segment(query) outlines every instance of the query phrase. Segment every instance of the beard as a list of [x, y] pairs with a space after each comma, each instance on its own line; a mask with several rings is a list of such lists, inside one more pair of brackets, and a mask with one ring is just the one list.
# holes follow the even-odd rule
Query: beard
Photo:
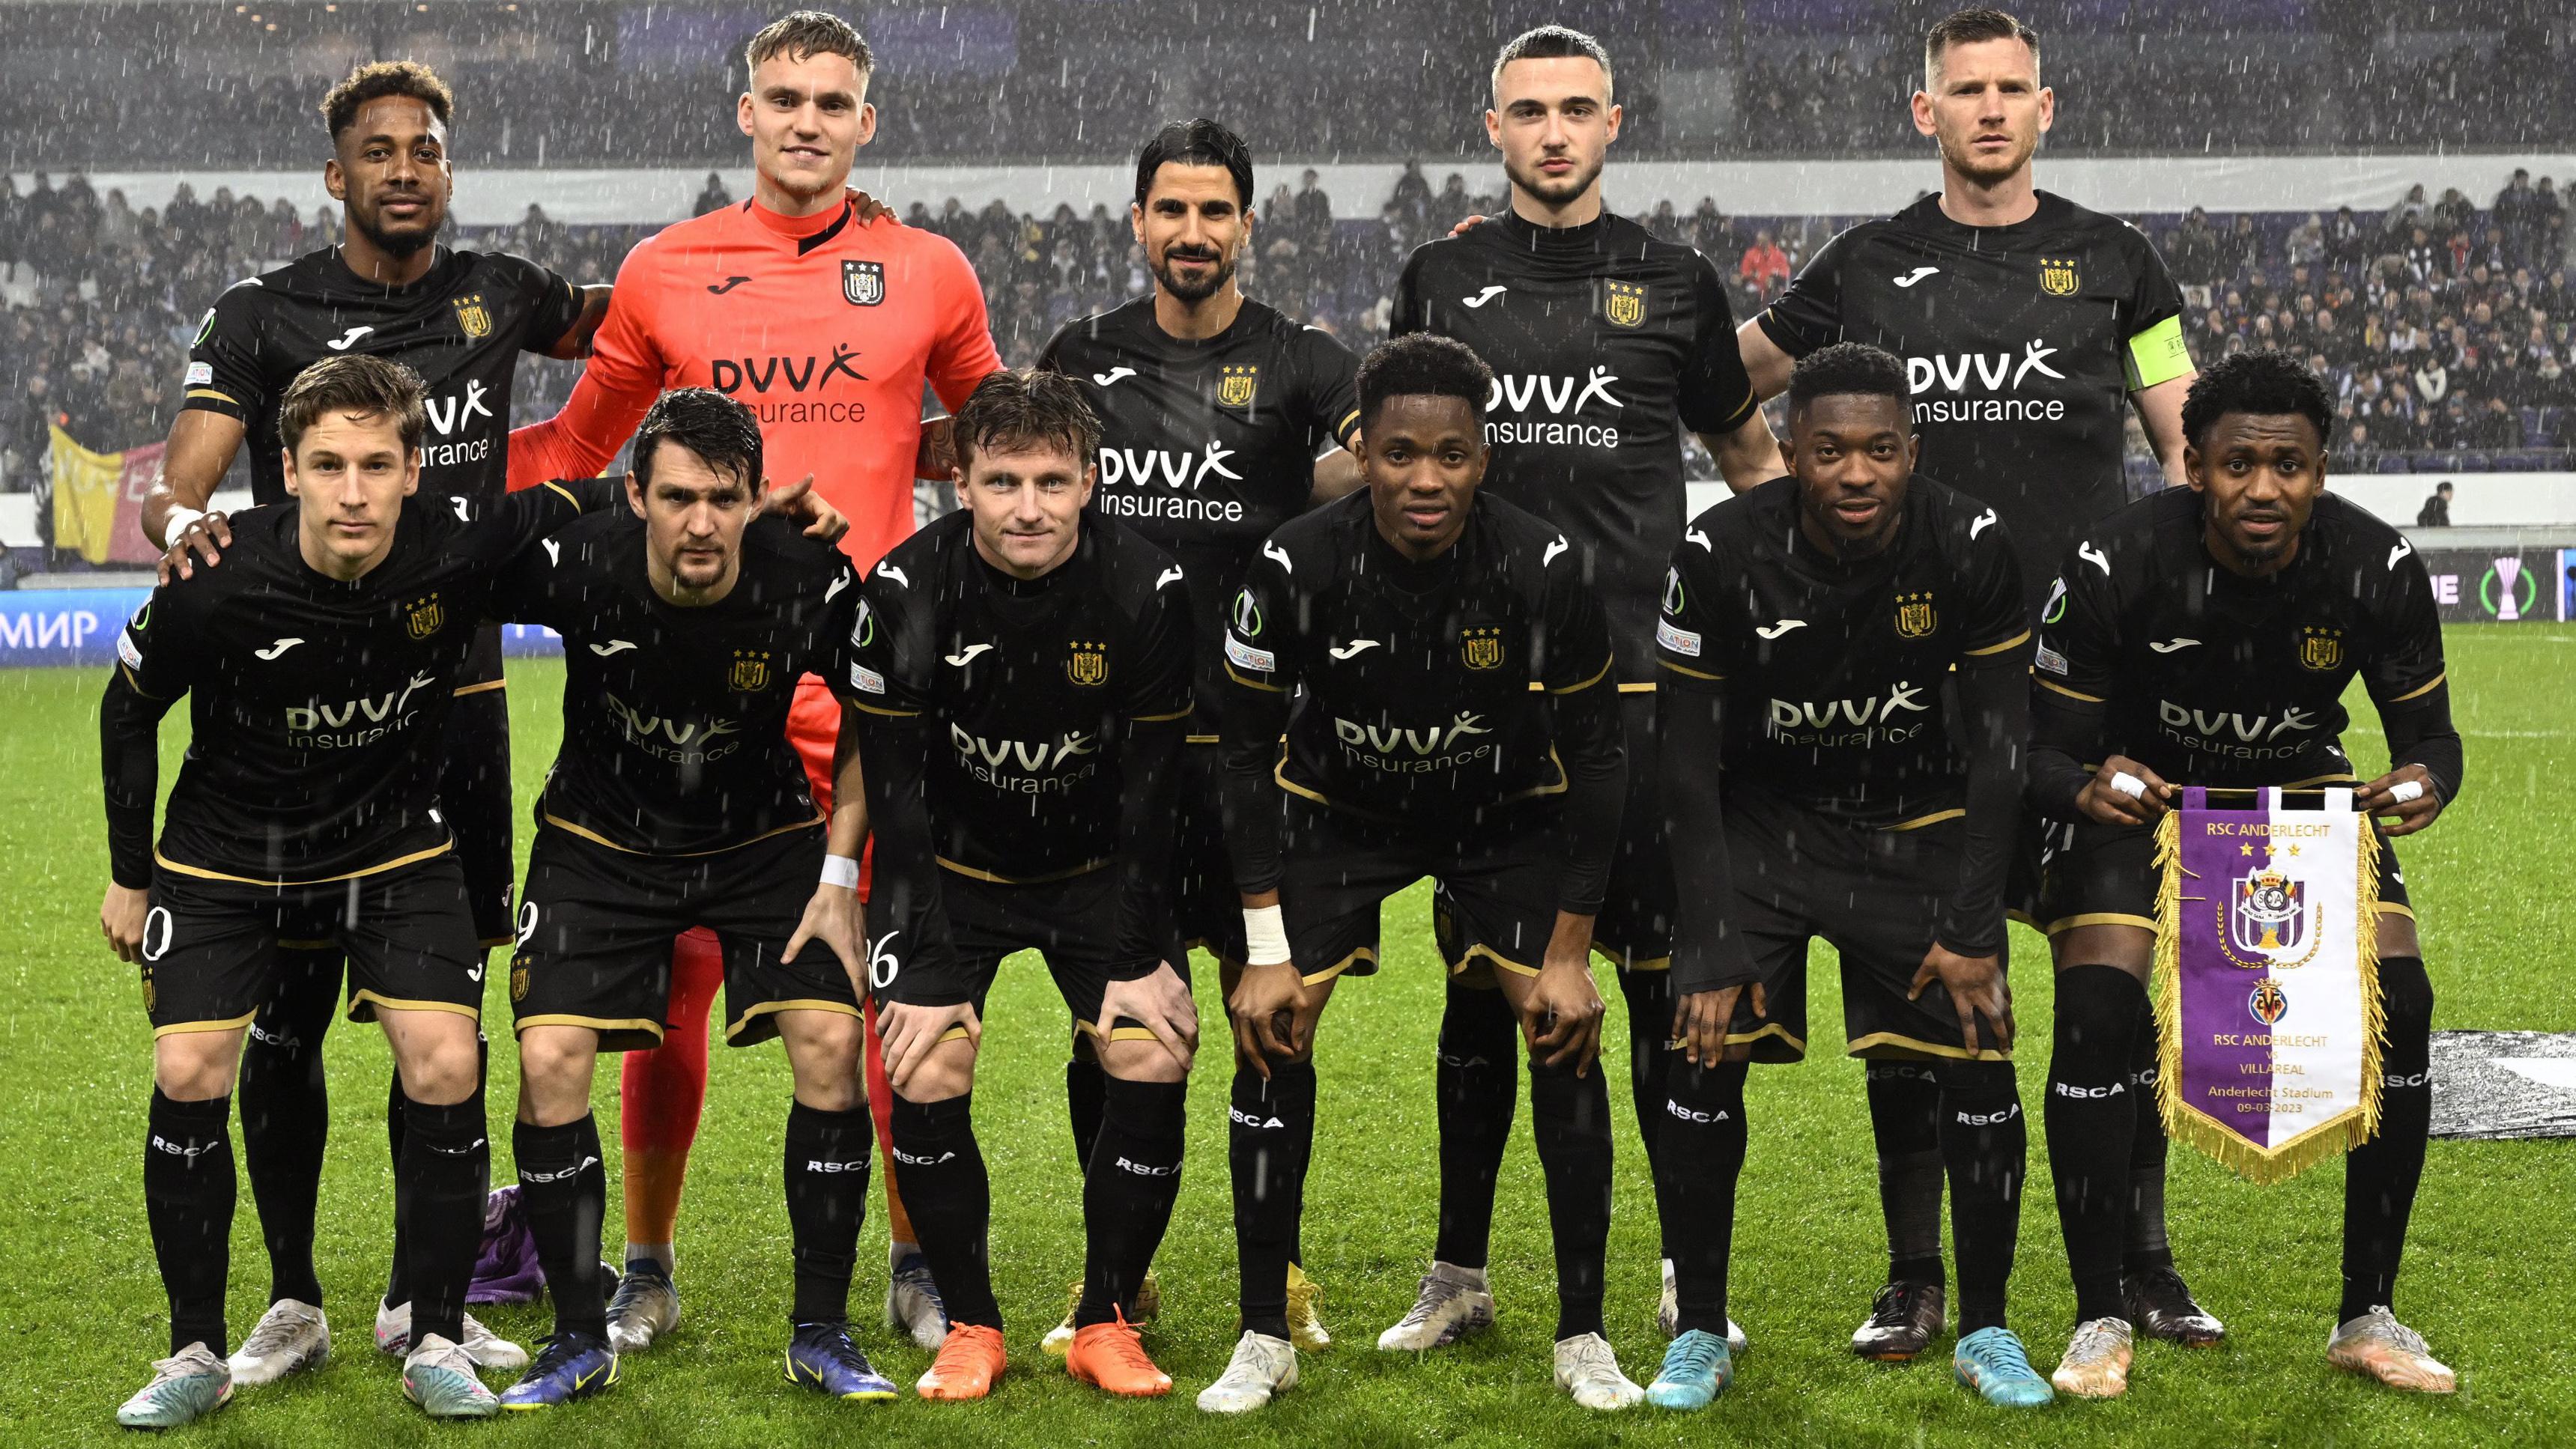
[[1534, 170], [1526, 172], [1508, 163], [1505, 167], [1508, 180], [1520, 189], [1542, 202], [1552, 206], [1562, 205], [1581, 195], [1599, 178], [1604, 166], [1603, 159], [1596, 159], [1587, 167], [1582, 167], [1562, 180], [1552, 180]]
[[408, 258], [431, 244], [447, 222], [443, 211], [438, 217], [436, 224], [416, 231], [389, 233], [378, 224], [372, 215], [361, 215], [354, 207], [348, 212], [351, 225], [373, 245], [388, 255], [397, 258]]
[[2029, 164], [2036, 150], [2037, 136], [2033, 134], [2016, 147], [2009, 156], [2001, 160], [1993, 160], [1979, 156], [1963, 144], [1955, 144], [1946, 136], [1938, 144], [1945, 162], [1953, 170], [1973, 181], [1986, 185], [1998, 184]]
[[[1173, 266], [1169, 250], [1153, 258], [1150, 268], [1159, 286], [1181, 302], [1194, 305], [1218, 293], [1235, 277], [1238, 260], [1233, 255], [1213, 258], [1218, 264], [1199, 281], [1184, 281]], [[1208, 260], [1212, 259], [1193, 255], [1188, 260]]]

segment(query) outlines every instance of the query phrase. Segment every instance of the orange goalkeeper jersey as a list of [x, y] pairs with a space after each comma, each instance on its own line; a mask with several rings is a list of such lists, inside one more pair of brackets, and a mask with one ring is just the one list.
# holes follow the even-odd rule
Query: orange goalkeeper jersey
[[711, 387], [752, 406], [760, 419], [767, 477], [783, 484], [811, 473], [822, 496], [852, 521], [842, 546], [863, 570], [913, 529], [913, 477], [925, 381], [952, 410], [1001, 362], [991, 340], [982, 292], [965, 256], [946, 238], [884, 218], [861, 224], [855, 195], [840, 209], [789, 219], [750, 201], [675, 224], [637, 245], [622, 266], [586, 372], [559, 416], [511, 433], [508, 482], [514, 490], [550, 479], [595, 476], [623, 446], [662, 390], [691, 386]]

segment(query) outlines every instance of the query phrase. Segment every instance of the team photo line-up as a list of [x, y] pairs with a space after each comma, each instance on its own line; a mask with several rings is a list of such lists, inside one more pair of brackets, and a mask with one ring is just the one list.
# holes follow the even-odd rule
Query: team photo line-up
[[[794, 1079], [781, 1159], [793, 1264], [785, 1377], [844, 1400], [897, 1396], [850, 1336], [848, 1302], [877, 1147], [890, 1233], [885, 1322], [936, 1352], [920, 1397], [984, 1398], [1011, 1361], [988, 1267], [992, 1191], [971, 1108], [985, 1000], [1006, 955], [1040, 951], [1072, 1020], [1065, 1096], [1083, 1173], [1084, 1273], [1044, 1349], [1109, 1395], [1170, 1393], [1141, 1338], [1183, 1162], [1185, 1085], [1201, 1040], [1189, 951], [1215, 957], [1233, 1041], [1228, 1127], [1241, 1337], [1201, 1409], [1257, 1410], [1331, 1340], [1299, 1243], [1318, 1104], [1312, 1047], [1338, 984], [1378, 969], [1381, 903], [1427, 875], [1448, 987], [1439, 1029], [1437, 1246], [1386, 1351], [1437, 1350], [1494, 1323], [1488, 1238], [1524, 1068], [1556, 1259], [1553, 1383], [1587, 1409], [1708, 1407], [1746, 1349], [1726, 1294], [1750, 1064], [1805, 1056], [1810, 942], [1838, 952], [1849, 1053], [1864, 1060], [1890, 1268], [1850, 1347], [1901, 1362], [1955, 1329], [1956, 1379], [1998, 1407], [2125, 1394], [2135, 1336], [2217, 1343], [2166, 1239], [2154, 1011], [2159, 822], [2190, 787], [2339, 790], [2377, 831], [2377, 1132], [2350, 1150], [2333, 1365], [2402, 1390], [2451, 1392], [2455, 1377], [2393, 1312], [2393, 1287], [2428, 1137], [2430, 987], [2391, 841], [2432, 824], [2464, 777], [2428, 576], [2400, 534], [2325, 488], [2335, 405], [2318, 378], [2277, 352], [2193, 368], [2176, 283], [2136, 228], [2034, 187], [2032, 156], [2054, 113], [2036, 34], [2002, 11], [1963, 10], [1930, 29], [1912, 119], [1940, 154], [1941, 190], [1834, 238], [1768, 309], [1739, 324], [1712, 264], [1603, 207], [1605, 164], [1620, 127], [1612, 57], [1588, 34], [1546, 25], [1501, 48], [1485, 117], [1510, 204], [1416, 250], [1395, 288], [1393, 338], [1362, 358], [1238, 290], [1255, 223], [1252, 155], [1217, 121], [1172, 122], [1143, 144], [1131, 217], [1152, 293], [1062, 327], [1032, 370], [1002, 369], [966, 258], [845, 183], [876, 126], [868, 45], [835, 16], [798, 11], [751, 39], [738, 103], [756, 194], [641, 242], [606, 287], [447, 246], [449, 88], [414, 62], [362, 65], [322, 100], [342, 240], [228, 290], [201, 326], [144, 528], [165, 550], [160, 587], [123, 629], [101, 709], [110, 947], [138, 968], [155, 1042], [143, 1198], [170, 1309], [170, 1349], [119, 1421], [173, 1427], [329, 1355], [313, 1242], [327, 1108], [318, 1046], [336, 1013], [385, 1029], [395, 1232], [373, 1336], [427, 1415], [475, 1418], [596, 1396], [682, 1318], [673, 1241], [719, 984], [727, 1045], [781, 1041]], [[2005, 952], [2008, 914], [2045, 931], [2056, 989], [2043, 1118], [2077, 1315], [2057, 1368], [2039, 1373], [2006, 1316], [2028, 1154]], [[1615, 967], [1661, 1234], [1663, 1359], [1640, 1388], [1603, 1334], [1614, 1137], [1593, 956]], [[535, 1357], [465, 1314], [489, 1188], [485, 962], [505, 960], [521, 1083], [510, 1130], [522, 1207], [557, 1317]], [[516, 892], [501, 623], [545, 624], [564, 641], [563, 727]], [[423, 447], [434, 402], [472, 390], [504, 416], [519, 352], [588, 360], [563, 412], [490, 448]], [[271, 1301], [237, 1349], [226, 1324], [236, 1092]], [[623, 1266], [602, 1261], [606, 1151], [589, 1105], [600, 1052], [622, 1053]], [[1938, 353], [2014, 361], [2010, 396], [1925, 411], [1906, 360]], [[2338, 743], [2358, 675], [2395, 763], [2364, 781]], [[2133, 410], [2173, 487], [2124, 503], [2123, 410]], [[155, 831], [160, 720], [186, 696], [192, 739]], [[1686, 517], [1683, 434], [1716, 458], [1732, 496]], [[950, 483], [960, 506], [915, 531], [914, 479]], [[245, 445], [256, 506], [206, 511]], [[1115, 487], [1096, 468], [1104, 446], [1157, 461]], [[739, 396], [747, 357], [803, 380]]]

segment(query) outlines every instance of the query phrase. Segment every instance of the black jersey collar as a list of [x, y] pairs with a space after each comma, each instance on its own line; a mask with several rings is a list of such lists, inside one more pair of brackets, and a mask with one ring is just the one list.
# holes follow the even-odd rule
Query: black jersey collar
[[1496, 227], [1498, 236], [1515, 247], [1544, 253], [1589, 252], [1598, 250], [1605, 242], [1613, 215], [1606, 207], [1590, 222], [1568, 227], [1542, 227], [1525, 219], [1507, 205], [1502, 215], [1487, 224]]
[[1940, 206], [1940, 193], [1929, 193], [1898, 214], [1896, 219], [1912, 230], [1950, 237], [1972, 247], [1981, 240], [2004, 241], [2019, 238], [2057, 224], [2070, 203], [2044, 190], [2037, 190], [2035, 211], [2024, 220], [2001, 226], [1977, 227], [1954, 220]]

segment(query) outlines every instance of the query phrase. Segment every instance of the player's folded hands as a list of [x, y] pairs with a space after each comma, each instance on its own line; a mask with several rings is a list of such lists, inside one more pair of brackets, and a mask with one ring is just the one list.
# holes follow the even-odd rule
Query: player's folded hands
[[1305, 985], [1293, 962], [1246, 966], [1227, 1002], [1239, 1052], [1266, 1081], [1273, 1061], [1287, 1062], [1302, 1054], [1313, 1025]]
[[1605, 1007], [1585, 959], [1558, 959], [1553, 953], [1534, 979], [1520, 1007], [1523, 1029], [1535, 1056], [1548, 1067], [1574, 1063], [1578, 1076], [1586, 1073], [1598, 1056]]

